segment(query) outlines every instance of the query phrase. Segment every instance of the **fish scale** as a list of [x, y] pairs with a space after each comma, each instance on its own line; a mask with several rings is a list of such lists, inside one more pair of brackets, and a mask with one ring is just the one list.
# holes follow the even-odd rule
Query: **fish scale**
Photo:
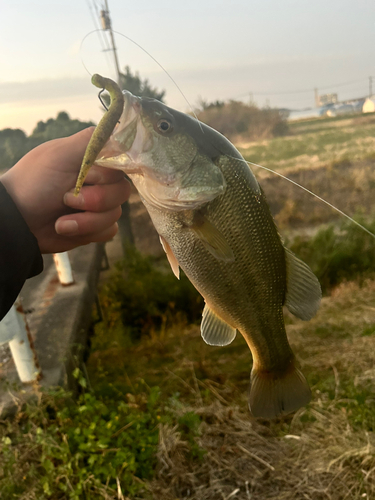
[[298, 368], [286, 335], [282, 310], [284, 303], [294, 315], [306, 321], [315, 315], [321, 299], [320, 285], [310, 269], [283, 246], [264, 195], [250, 168], [237, 150], [224, 136], [190, 116], [172, 109], [153, 99], [136, 97], [125, 91], [125, 106], [119, 125], [95, 162], [106, 167], [122, 169], [131, 178], [147, 209], [158, 233], [174, 274], [178, 277], [180, 266], [206, 302], [202, 317], [201, 330], [203, 339], [210, 345], [227, 345], [234, 339], [237, 330], [243, 335], [252, 353], [253, 359], [249, 397], [249, 407], [255, 417], [271, 418], [294, 411], [309, 402], [311, 395], [307, 382]]
[[[144, 201], [157, 231], [169, 244], [181, 267], [193, 284], [215, 311], [230, 324], [241, 332], [250, 347], [266, 370], [272, 370], [276, 366], [287, 365], [291, 362], [292, 353], [287, 342], [283, 319], [281, 312], [285, 294], [286, 272], [283, 248], [263, 194], [257, 202], [258, 194], [251, 191], [245, 181], [250, 168], [240, 160], [225, 157], [221, 163], [222, 170], [227, 183], [226, 193], [209, 204], [207, 208], [207, 217], [222, 233], [227, 240], [233, 242], [231, 247], [235, 255], [235, 262], [227, 263], [215, 259], [188, 227], [183, 213], [171, 212], [167, 214]], [[165, 222], [166, 217], [171, 219], [169, 223]], [[281, 259], [275, 258], [279, 254]]]

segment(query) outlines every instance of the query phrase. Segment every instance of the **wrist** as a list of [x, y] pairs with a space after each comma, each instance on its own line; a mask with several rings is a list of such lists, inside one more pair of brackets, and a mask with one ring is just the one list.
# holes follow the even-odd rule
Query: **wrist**
[[29, 215], [25, 201], [25, 197], [22, 193], [22, 181], [14, 175], [11, 168], [4, 174], [0, 177], [0, 181], [3, 185], [7, 192], [10, 197], [20, 213], [31, 231], [30, 223], [28, 215]]

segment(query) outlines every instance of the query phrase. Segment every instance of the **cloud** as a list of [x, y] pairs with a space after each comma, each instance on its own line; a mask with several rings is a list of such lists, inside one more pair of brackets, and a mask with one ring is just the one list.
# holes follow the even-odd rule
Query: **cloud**
[[90, 77], [50, 79], [44, 79], [21, 82], [0, 82], [0, 104], [9, 104], [27, 101], [28, 102], [57, 99], [67, 97], [86, 96], [92, 94], [94, 90], [90, 82]]

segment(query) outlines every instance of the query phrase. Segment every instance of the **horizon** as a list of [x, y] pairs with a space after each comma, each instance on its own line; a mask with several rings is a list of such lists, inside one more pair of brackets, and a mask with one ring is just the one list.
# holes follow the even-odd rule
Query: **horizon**
[[[375, 5], [367, 1], [333, 0], [329, 3], [318, 0], [312, 5], [305, 0], [287, 0], [281, 5], [275, 0], [253, 0], [250, 4], [244, 0], [236, 0], [232, 3], [192, 0], [188, 8], [168, 0], [161, 0], [157, 6], [149, 0], [140, 0], [128, 13], [119, 0], [111, 0], [109, 7], [121, 70], [128, 66], [155, 87], [166, 90], [166, 104], [185, 112], [203, 99], [207, 101], [241, 99], [248, 103], [252, 99], [260, 108], [265, 106], [294, 109], [314, 108], [314, 89], [318, 87], [319, 93], [337, 93], [340, 101], [369, 95], [369, 77], [375, 76], [374, 60]], [[91, 85], [89, 73], [97, 73], [116, 78], [112, 54], [102, 51], [108, 42], [93, 31], [99, 22], [98, 18], [101, 2], [96, 0], [72, 1], [52, 5], [46, 0], [37, 0], [31, 5], [5, 4], [2, 9], [0, 37], [4, 48], [0, 58], [3, 71], [0, 77], [0, 128], [21, 128], [29, 135], [38, 121], [56, 117], [59, 111], [66, 111], [72, 119], [98, 122], [102, 113], [97, 97], [97, 89]], [[167, 70], [183, 92], [185, 99], [155, 60]], [[137, 44], [143, 47], [151, 56], [139, 49]]]

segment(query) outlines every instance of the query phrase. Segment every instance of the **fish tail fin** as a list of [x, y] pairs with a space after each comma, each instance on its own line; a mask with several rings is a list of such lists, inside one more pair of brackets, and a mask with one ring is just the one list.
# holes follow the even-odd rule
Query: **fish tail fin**
[[249, 397], [249, 408], [254, 417], [272, 418], [287, 414], [296, 410], [308, 404], [311, 398], [311, 391], [304, 376], [296, 366], [294, 359], [284, 372], [279, 372], [275, 373], [257, 368], [253, 368], [251, 375], [251, 381]]

